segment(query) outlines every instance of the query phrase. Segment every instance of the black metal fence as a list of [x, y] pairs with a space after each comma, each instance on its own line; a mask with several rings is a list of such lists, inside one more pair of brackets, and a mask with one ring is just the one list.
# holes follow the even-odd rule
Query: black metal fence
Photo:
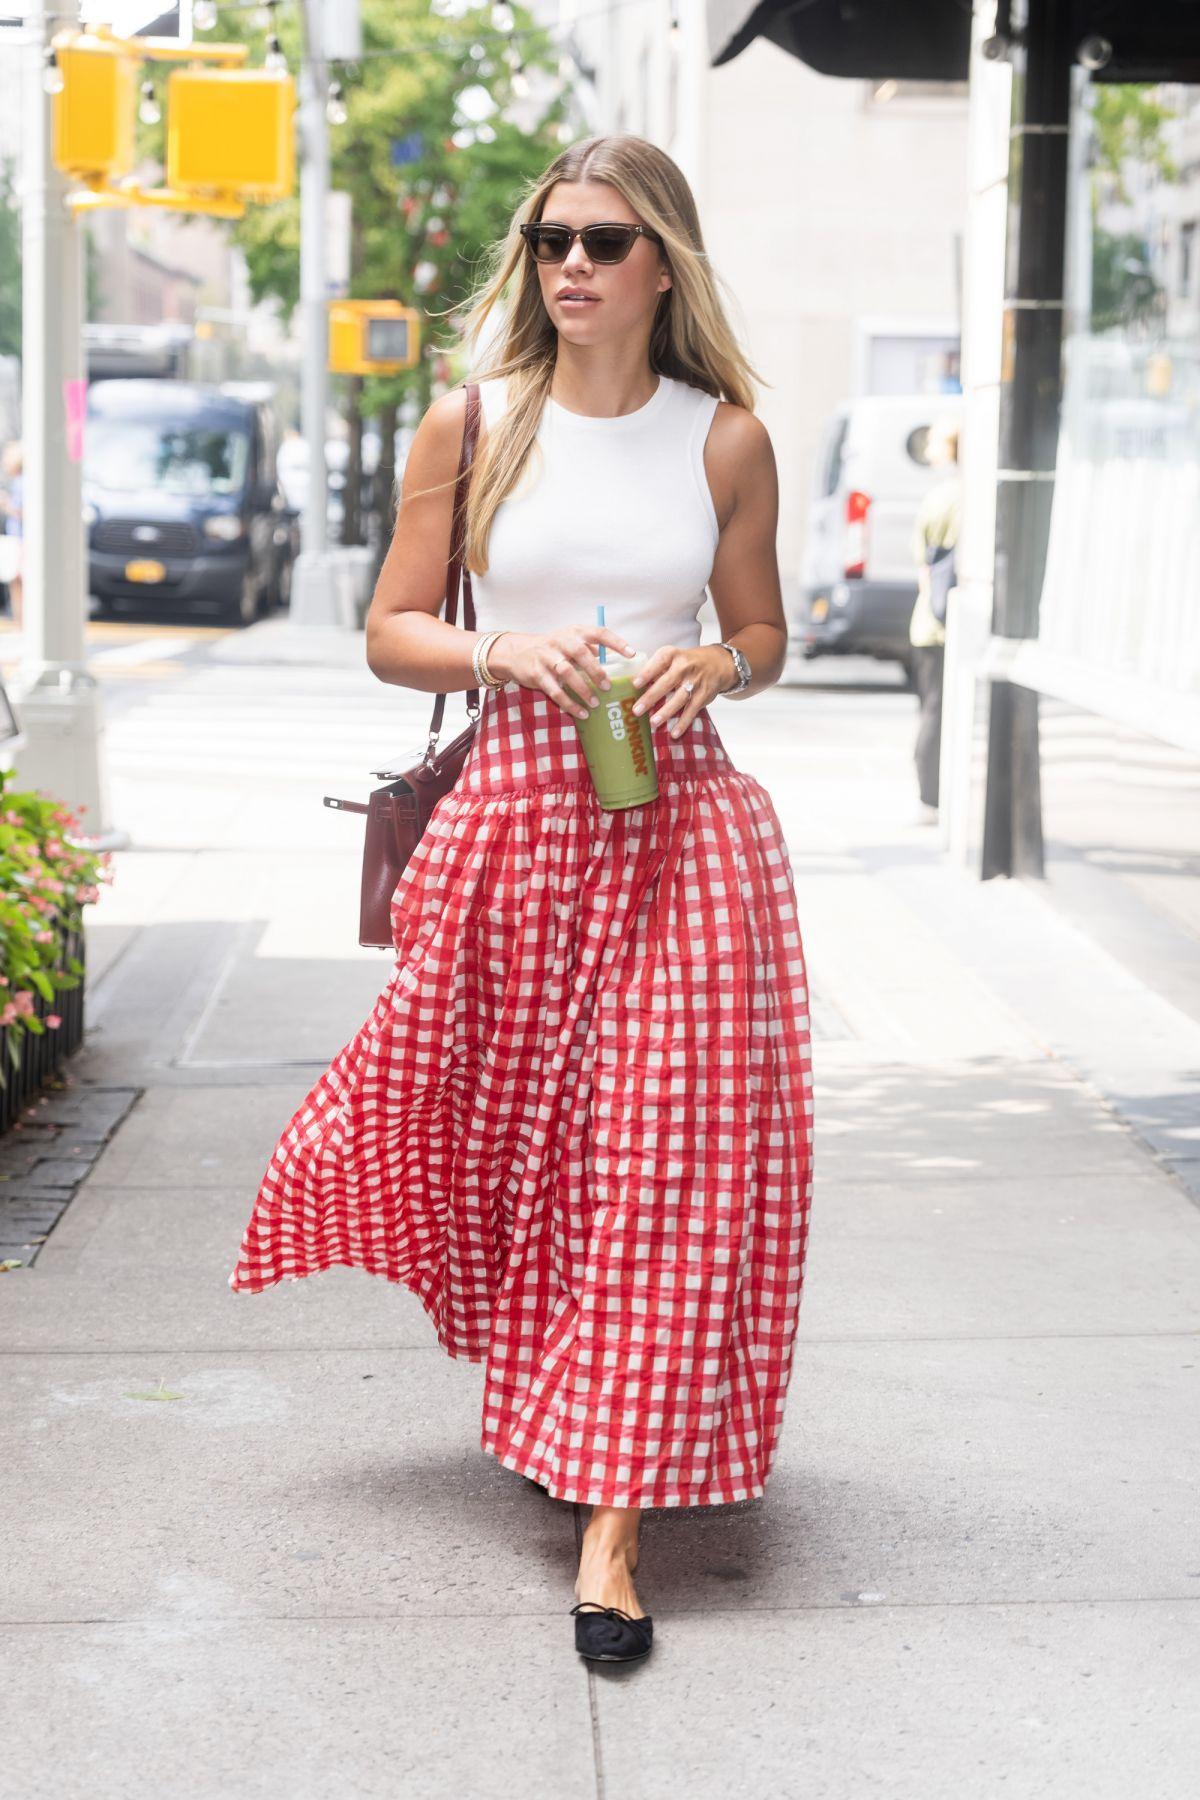
[[[27, 1102], [57, 1070], [83, 1040], [85, 979], [81, 974], [78, 986], [57, 996], [49, 1002], [35, 991], [34, 1014], [43, 1020], [50, 1012], [58, 1015], [62, 1023], [39, 1036], [14, 1026], [0, 1027], [0, 1049], [6, 1085], [0, 1088], [0, 1133], [8, 1130]], [[85, 941], [82, 929], [63, 934], [61, 941], [61, 967], [70, 956], [85, 964]], [[9, 1047], [10, 1036], [18, 1038], [21, 1063], [19, 1068], [12, 1063]]]

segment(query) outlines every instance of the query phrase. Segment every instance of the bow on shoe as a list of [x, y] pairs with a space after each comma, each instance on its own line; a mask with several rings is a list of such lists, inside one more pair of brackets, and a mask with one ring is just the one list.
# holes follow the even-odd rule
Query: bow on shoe
[[617, 1606], [602, 1606], [593, 1602], [579, 1602], [569, 1610], [576, 1618], [576, 1648], [583, 1655], [604, 1660], [627, 1660], [648, 1654], [652, 1642], [652, 1620], [650, 1614], [636, 1618]]

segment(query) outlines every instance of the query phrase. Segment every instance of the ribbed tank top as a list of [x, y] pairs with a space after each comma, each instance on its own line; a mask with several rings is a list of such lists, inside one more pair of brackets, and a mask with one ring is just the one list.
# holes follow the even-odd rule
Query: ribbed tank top
[[[692, 647], [700, 642], [699, 616], [719, 537], [719, 525], [703, 463], [704, 445], [719, 399], [682, 381], [660, 374], [657, 390], [641, 408], [614, 418], [575, 414], [547, 395], [530, 459], [516, 487], [497, 510], [490, 533], [488, 572], [471, 576], [477, 629], [545, 633], [565, 624], [595, 625], [597, 604], [604, 604], [607, 624], [639, 651], [649, 652], [666, 643]], [[505, 406], [505, 378], [490, 378], [479, 383], [482, 413], [489, 430]]]

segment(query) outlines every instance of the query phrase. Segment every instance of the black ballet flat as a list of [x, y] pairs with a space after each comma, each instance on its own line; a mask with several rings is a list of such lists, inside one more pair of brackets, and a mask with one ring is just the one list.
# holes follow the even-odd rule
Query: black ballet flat
[[651, 1614], [636, 1618], [616, 1606], [601, 1606], [591, 1602], [579, 1602], [569, 1610], [575, 1617], [575, 1647], [580, 1654], [591, 1660], [607, 1662], [622, 1662], [641, 1659], [648, 1655], [652, 1647], [653, 1627]]

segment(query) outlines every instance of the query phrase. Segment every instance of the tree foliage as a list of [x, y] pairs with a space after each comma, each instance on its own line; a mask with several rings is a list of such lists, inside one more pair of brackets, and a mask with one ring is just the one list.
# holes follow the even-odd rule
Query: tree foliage
[[[330, 128], [331, 186], [350, 192], [353, 219], [351, 297], [396, 299], [443, 315], [466, 298], [478, 277], [481, 254], [505, 226], [527, 180], [538, 174], [561, 144], [557, 132], [567, 113], [557, 78], [557, 50], [523, 8], [513, 8], [520, 46], [491, 26], [487, 11], [455, 20], [431, 15], [426, 0], [362, 0], [363, 57], [356, 64], [330, 70], [342, 85], [347, 122]], [[256, 207], [232, 228], [246, 259], [254, 299], [275, 296], [289, 314], [299, 298], [299, 204], [295, 197], [277, 205]], [[398, 377], [364, 382], [361, 403], [367, 415], [396, 404], [410, 390], [427, 400], [432, 359], [451, 344], [452, 334], [441, 318], [429, 319], [421, 366]], [[510, 119], [518, 54], [528, 80], [541, 80], [554, 94], [533, 132]], [[294, 68], [302, 46], [297, 21], [281, 15], [278, 34]], [[455, 134], [474, 129], [474, 143], [455, 143]], [[415, 277], [421, 264], [430, 279], [419, 289]], [[420, 145], [414, 158], [398, 161], [404, 150]]]

